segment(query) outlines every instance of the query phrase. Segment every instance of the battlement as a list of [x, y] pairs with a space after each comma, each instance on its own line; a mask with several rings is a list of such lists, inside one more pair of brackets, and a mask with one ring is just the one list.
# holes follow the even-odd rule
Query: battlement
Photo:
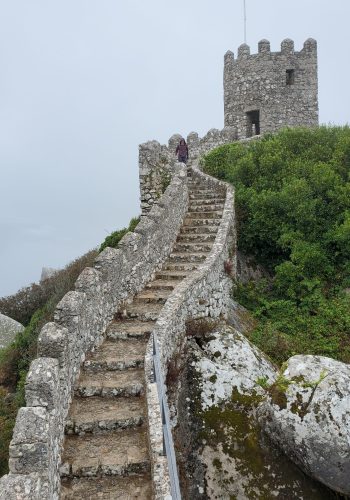
[[255, 58], [267, 55], [267, 54], [275, 57], [282, 56], [298, 56], [304, 57], [313, 54], [317, 57], [317, 41], [312, 38], [306, 40], [301, 51], [297, 52], [294, 47], [294, 41], [288, 38], [281, 41], [281, 50], [278, 52], [271, 52], [270, 43], [268, 40], [264, 39], [260, 40], [258, 44], [258, 52], [251, 55], [250, 46], [244, 43], [238, 47], [237, 56], [236, 60], [232, 51], [227, 51], [225, 55], [225, 63], [233, 63], [242, 60], [246, 60], [249, 58]]
[[287, 38], [281, 42], [281, 50], [272, 53], [269, 40], [263, 39], [258, 44], [258, 53], [251, 54], [250, 48], [246, 43], [238, 46], [237, 59], [232, 51], [228, 51], [224, 57], [224, 92], [225, 126], [236, 128], [238, 138], [243, 138], [267, 132], [274, 132], [283, 127], [290, 126], [314, 126], [318, 124], [318, 94], [317, 71], [317, 41], [311, 38], [305, 41], [300, 51], [295, 50], [294, 41]]

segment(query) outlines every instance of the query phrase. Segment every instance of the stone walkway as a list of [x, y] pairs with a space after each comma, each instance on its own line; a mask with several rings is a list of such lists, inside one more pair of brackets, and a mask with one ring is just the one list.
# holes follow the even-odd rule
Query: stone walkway
[[190, 205], [173, 250], [161, 271], [156, 273], [155, 280], [146, 285], [145, 289], [135, 296], [122, 318], [115, 319], [107, 328], [105, 341], [93, 352], [89, 354], [83, 364], [66, 425], [66, 435], [63, 455], [61, 500], [92, 499], [147, 500], [152, 498], [152, 486], [147, 433], [147, 417], [144, 382], [144, 357], [149, 336], [163, 306], [175, 287], [205, 260], [210, 251], [217, 232], [224, 205], [224, 194], [220, 194], [189, 180]]

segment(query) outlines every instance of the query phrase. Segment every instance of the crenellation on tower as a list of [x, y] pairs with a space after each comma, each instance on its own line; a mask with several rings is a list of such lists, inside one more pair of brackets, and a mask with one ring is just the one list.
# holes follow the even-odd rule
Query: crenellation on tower
[[258, 46], [258, 52], [259, 54], [264, 53], [270, 53], [270, 43], [268, 40], [264, 39], [263, 39], [259, 41]]
[[245, 44], [241, 44], [238, 49], [238, 59], [247, 59], [250, 55], [250, 48], [247, 44], [243, 43]]
[[317, 42], [311, 38], [306, 40], [301, 51], [295, 51], [294, 41], [287, 38], [281, 42], [281, 50], [277, 52], [271, 52], [269, 40], [263, 39], [258, 44], [258, 53], [251, 54], [248, 44], [242, 44], [238, 49], [237, 60], [230, 51], [225, 54], [224, 79], [224, 101], [225, 127], [232, 127], [236, 129], [238, 139], [246, 138], [268, 132], [275, 132], [283, 127], [308, 126], [318, 126], [318, 90], [317, 67]]
[[294, 54], [294, 41], [288, 38], [286, 39], [284, 39], [281, 43], [281, 54], [290, 55]]
[[224, 57], [224, 63], [225, 65], [233, 63], [235, 58], [234, 59], [234, 54], [231, 50], [227, 51]]

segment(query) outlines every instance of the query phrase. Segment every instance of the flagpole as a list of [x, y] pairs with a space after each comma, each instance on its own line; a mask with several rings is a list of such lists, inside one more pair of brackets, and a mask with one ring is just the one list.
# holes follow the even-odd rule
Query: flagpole
[[246, 0], [243, 0], [244, 14], [244, 43], [246, 43], [246, 38], [247, 40], [246, 33]]

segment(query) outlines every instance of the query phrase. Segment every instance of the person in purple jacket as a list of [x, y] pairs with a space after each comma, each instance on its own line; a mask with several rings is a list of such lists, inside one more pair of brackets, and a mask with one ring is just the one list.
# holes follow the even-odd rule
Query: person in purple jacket
[[186, 164], [188, 159], [188, 147], [184, 139], [181, 139], [176, 149], [176, 151], [175, 153], [178, 157], [178, 161]]

